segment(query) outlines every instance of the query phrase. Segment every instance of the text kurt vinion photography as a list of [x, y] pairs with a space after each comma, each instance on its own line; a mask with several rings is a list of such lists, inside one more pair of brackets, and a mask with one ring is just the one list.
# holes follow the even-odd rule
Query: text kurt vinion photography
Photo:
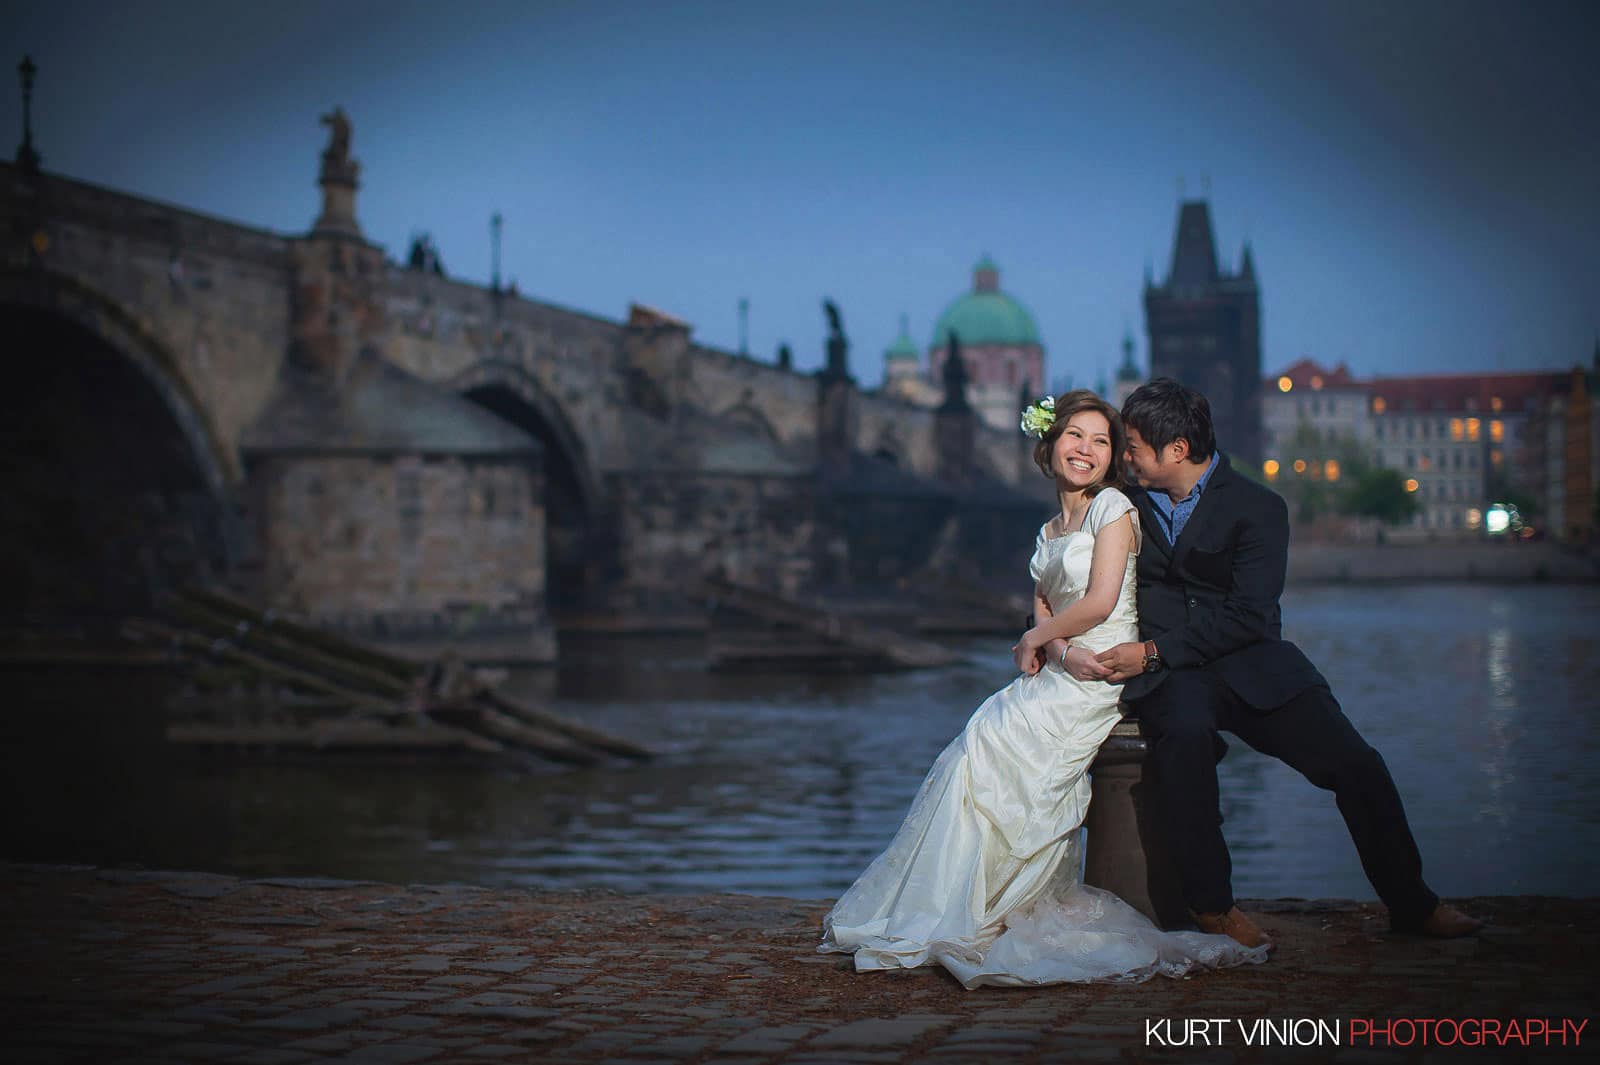
[[1329, 1046], [1344, 1045], [1370, 1047], [1452, 1046], [1473, 1047], [1580, 1047], [1588, 1019], [1562, 1018], [1301, 1018], [1266, 1019], [1190, 1018], [1146, 1019], [1144, 1037], [1145, 1046]]

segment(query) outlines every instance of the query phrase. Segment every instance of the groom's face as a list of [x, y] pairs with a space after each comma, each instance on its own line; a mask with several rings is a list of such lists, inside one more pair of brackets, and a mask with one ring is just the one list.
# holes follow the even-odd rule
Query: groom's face
[[1135, 428], [1128, 425], [1125, 429], [1126, 439], [1125, 464], [1130, 474], [1146, 488], [1159, 490], [1171, 487], [1168, 483], [1181, 463], [1171, 455], [1162, 453], [1179, 450], [1179, 446], [1175, 444], [1157, 451], [1150, 446]]

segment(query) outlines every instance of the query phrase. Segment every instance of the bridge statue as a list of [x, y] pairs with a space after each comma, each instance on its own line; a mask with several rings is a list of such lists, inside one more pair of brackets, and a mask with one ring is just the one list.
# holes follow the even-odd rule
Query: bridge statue
[[829, 333], [826, 344], [827, 356], [825, 374], [830, 377], [844, 378], [848, 377], [848, 341], [843, 331], [840, 313], [836, 304], [830, 299], [825, 299], [823, 304], [829, 325]]
[[336, 233], [348, 236], [360, 236], [360, 229], [355, 217], [355, 193], [358, 186], [359, 163], [350, 157], [352, 125], [342, 106], [336, 106], [333, 111], [320, 117], [320, 123], [330, 128], [329, 141], [321, 156], [319, 183], [323, 192], [323, 209], [313, 228], [315, 232]]
[[330, 140], [322, 155], [322, 169], [321, 180], [325, 183], [331, 180], [348, 182], [353, 184], [359, 170], [359, 164], [350, 158], [350, 145], [352, 130], [351, 121], [340, 105], [331, 112], [320, 117], [321, 124], [330, 127]]
[[966, 394], [968, 379], [968, 372], [962, 355], [959, 337], [955, 330], [951, 329], [948, 334], [948, 342], [946, 358], [942, 368], [942, 380], [944, 392], [943, 402], [940, 409], [946, 411], [965, 411], [970, 409]]

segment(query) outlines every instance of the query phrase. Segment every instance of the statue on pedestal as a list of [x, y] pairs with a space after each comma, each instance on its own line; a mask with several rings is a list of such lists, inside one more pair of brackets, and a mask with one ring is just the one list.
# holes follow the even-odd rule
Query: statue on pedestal
[[826, 344], [827, 357], [825, 371], [825, 376], [839, 378], [848, 378], [848, 341], [844, 334], [839, 309], [831, 299], [825, 299], [823, 305], [829, 324], [829, 333]]
[[314, 232], [360, 237], [360, 229], [355, 217], [355, 194], [358, 187], [359, 163], [350, 157], [351, 121], [341, 107], [336, 106], [333, 111], [320, 117], [320, 123], [330, 128], [329, 141], [321, 156], [319, 181], [323, 194], [322, 212], [314, 226]]
[[966, 390], [969, 377], [961, 352], [961, 348], [958, 334], [953, 329], [949, 332], [947, 353], [942, 369], [942, 380], [944, 388], [944, 399], [940, 409], [946, 411], [965, 411], [969, 409]]
[[322, 168], [320, 178], [322, 182], [337, 181], [354, 184], [359, 171], [359, 163], [351, 159], [349, 154], [352, 128], [349, 118], [339, 105], [331, 112], [320, 117], [321, 124], [330, 127], [330, 140], [322, 155]]

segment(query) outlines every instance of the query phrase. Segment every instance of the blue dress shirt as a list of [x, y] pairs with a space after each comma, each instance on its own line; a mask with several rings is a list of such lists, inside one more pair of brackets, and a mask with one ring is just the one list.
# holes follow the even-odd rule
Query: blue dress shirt
[[1148, 493], [1169, 544], [1175, 545], [1183, 529], [1194, 510], [1217, 464], [1217, 454], [1214, 453], [1207, 467], [1187, 496], [1175, 503], [1165, 491], [1157, 490]]

